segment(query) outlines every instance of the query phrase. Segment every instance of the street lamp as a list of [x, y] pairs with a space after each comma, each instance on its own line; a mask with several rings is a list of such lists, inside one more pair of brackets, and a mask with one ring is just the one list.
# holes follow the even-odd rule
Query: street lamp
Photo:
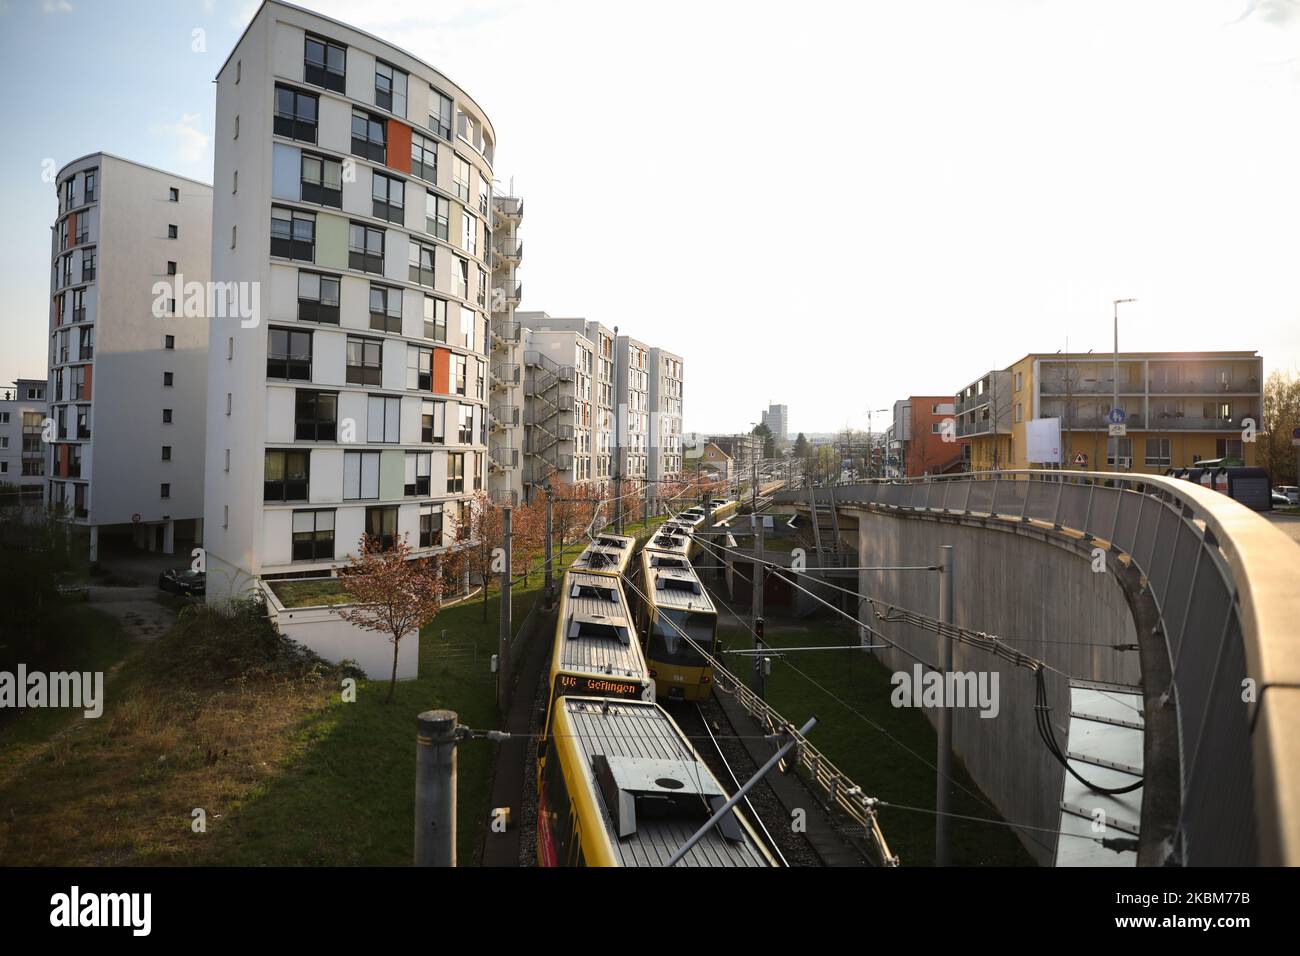
[[[1121, 304], [1137, 302], [1136, 297], [1113, 300], [1113, 356], [1112, 379], [1112, 409], [1119, 409], [1118, 396], [1118, 306]], [[1112, 471], [1120, 472], [1119, 436], [1114, 437], [1114, 449]], [[1108, 435], [1108, 450], [1111, 441]]]
[[[882, 409], [868, 410], [868, 435], [867, 448], [868, 460], [867, 464], [868, 468], [868, 474], [871, 475], [875, 470], [872, 453], [874, 446], [873, 419], [874, 413], [884, 413], [890, 411], [887, 407]], [[882, 455], [881, 470], [883, 470], [883, 457], [884, 453], [882, 448]], [[875, 474], [874, 477], [880, 478], [881, 474]]]

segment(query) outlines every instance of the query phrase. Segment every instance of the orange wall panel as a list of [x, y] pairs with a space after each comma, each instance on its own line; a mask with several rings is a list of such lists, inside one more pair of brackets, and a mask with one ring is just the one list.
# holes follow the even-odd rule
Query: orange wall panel
[[440, 394], [450, 394], [450, 360], [451, 354], [450, 350], [442, 348], [433, 348], [432, 377], [432, 392]]
[[92, 380], [93, 366], [89, 364], [83, 366], [84, 372], [84, 400], [90, 400], [92, 396]]
[[69, 247], [75, 244], [77, 215], [75, 212], [69, 214], [67, 218], [67, 227], [68, 243]]
[[69, 447], [66, 443], [59, 445], [58, 467], [57, 474], [60, 477], [67, 477], [69, 468]]
[[387, 130], [387, 167], [410, 174], [411, 170], [412, 127], [393, 119], [389, 119]]

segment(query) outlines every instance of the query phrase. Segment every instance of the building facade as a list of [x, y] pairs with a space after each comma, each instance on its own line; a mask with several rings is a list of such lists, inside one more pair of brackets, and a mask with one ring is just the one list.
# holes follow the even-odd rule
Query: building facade
[[648, 397], [651, 413], [649, 460], [647, 478], [655, 484], [679, 478], [683, 471], [683, 453], [682, 430], [684, 373], [682, 357], [656, 346], [649, 353], [649, 388]]
[[954, 418], [955, 406], [953, 396], [912, 396], [894, 403], [892, 424], [886, 433], [887, 460], [886, 474], [911, 477], [958, 471], [964, 456], [963, 446], [958, 441], [954, 425], [945, 430], [944, 423]]
[[762, 424], [766, 425], [773, 436], [777, 450], [784, 448], [788, 442], [788, 406], [780, 404], [769, 404], [768, 409], [761, 413]]
[[620, 434], [616, 440], [616, 455], [615, 468], [624, 480], [644, 480], [649, 476], [650, 440], [650, 346], [627, 335], [619, 335], [616, 342], [616, 372], [617, 390], [615, 396]]
[[261, 288], [262, 313], [256, 324], [217, 319], [210, 323], [206, 535], [209, 598], [244, 593], [256, 578], [331, 574], [366, 534], [387, 546], [402, 535], [421, 558], [454, 546], [466, 500], [486, 488], [494, 127], [469, 94], [432, 66], [364, 32], [286, 4], [267, 2], [261, 6], [217, 76], [215, 183], [221, 197], [212, 222], [213, 278]]
[[43, 425], [47, 412], [47, 382], [43, 379], [18, 379], [0, 398], [0, 487], [9, 490], [16, 488], [21, 492], [43, 494], [45, 483], [45, 449], [42, 441]]
[[522, 284], [517, 273], [523, 254], [523, 244], [518, 231], [523, 219], [523, 200], [514, 196], [497, 196], [492, 199], [493, 221], [493, 246], [491, 250], [492, 313], [490, 319], [491, 347], [489, 420], [488, 485], [491, 496], [499, 504], [519, 504], [524, 491], [522, 470], [524, 437], [523, 412], [523, 333], [515, 312], [522, 295]]
[[209, 185], [100, 152], [73, 161], [57, 173], [58, 213], [52, 232], [52, 257], [48, 412], [55, 425], [45, 464], [47, 504], [66, 509], [72, 522], [87, 529], [91, 561], [98, 559], [101, 534], [130, 538], [135, 546], [170, 553], [182, 542], [202, 541], [205, 408], [207, 395], [208, 287], [214, 193]]
[[595, 347], [582, 331], [559, 329], [531, 328], [527, 318], [520, 318], [524, 325], [524, 387], [525, 403], [524, 474], [525, 492], [530, 498], [539, 487], [590, 481], [594, 470], [592, 448]]
[[[1064, 355], [1060, 353], [1031, 353], [1001, 371], [983, 377], [983, 393], [969, 386], [957, 395], [958, 436], [971, 442], [971, 469], [1037, 467], [1027, 459], [1027, 424], [1034, 419], [1054, 418], [1060, 421], [1063, 463], [1071, 467], [1159, 474], [1169, 467], [1189, 467], [1201, 460], [1228, 457], [1255, 464], [1253, 432], [1259, 428], [1262, 415], [1262, 358], [1254, 351], [1213, 352], [1123, 352], [1118, 355], [1118, 380], [1114, 376], [1115, 357], [1110, 354]], [[1110, 438], [1108, 417], [1117, 392], [1126, 435]]]

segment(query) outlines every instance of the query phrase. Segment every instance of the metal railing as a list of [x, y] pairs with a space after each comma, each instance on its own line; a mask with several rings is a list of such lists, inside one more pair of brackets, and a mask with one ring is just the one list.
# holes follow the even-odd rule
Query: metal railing
[[[1180, 743], [1180, 807], [1174, 859], [1187, 865], [1300, 864], [1300, 765], [1294, 757], [1300, 712], [1300, 655], [1295, 652], [1296, 621], [1300, 621], [1300, 546], [1267, 520], [1225, 495], [1181, 479], [1091, 472], [1004, 471], [875, 482], [814, 490], [815, 500], [901, 513], [951, 514], [1035, 524], [1101, 541], [1127, 555], [1142, 574], [1159, 613], [1159, 629], [1171, 663], [1172, 685], [1164, 691], [1175, 704]], [[801, 505], [808, 499], [805, 491], [779, 495]]]

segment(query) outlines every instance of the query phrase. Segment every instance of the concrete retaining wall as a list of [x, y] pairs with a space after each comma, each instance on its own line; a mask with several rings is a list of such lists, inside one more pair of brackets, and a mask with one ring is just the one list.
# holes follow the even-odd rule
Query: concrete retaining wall
[[[1125, 594], [1114, 574], [1094, 572], [1088, 554], [1042, 540], [1042, 532], [996, 523], [987, 526], [853, 509], [859, 521], [858, 550], [861, 566], [936, 564], [940, 545], [954, 547], [954, 624], [997, 635], [1016, 648], [1071, 675], [1101, 681], [1138, 685], [1141, 676], [1137, 653], [1098, 645], [1137, 644], [1136, 632]], [[1056, 830], [1063, 770], [1046, 749], [1035, 730], [1035, 679], [1032, 671], [1016, 667], [975, 647], [955, 646], [954, 670], [999, 672], [999, 712], [995, 718], [981, 718], [977, 709], [954, 710], [954, 749], [978, 785], [1008, 821]], [[859, 593], [938, 618], [938, 575], [931, 572], [860, 572]], [[865, 604], [863, 619], [926, 662], [941, 662], [940, 637], [905, 625], [878, 622]], [[1058, 739], [1064, 747], [1069, 716], [1068, 681], [1048, 671], [1047, 689]], [[1021, 840], [1041, 864], [1051, 864], [1056, 841], [1052, 833], [1017, 830]], [[911, 672], [914, 661], [896, 648], [874, 651], [890, 670]], [[890, 799], [887, 780], [869, 782], [882, 799]], [[873, 746], [891, 746], [863, 732]], [[935, 711], [924, 711], [933, 724]]]

